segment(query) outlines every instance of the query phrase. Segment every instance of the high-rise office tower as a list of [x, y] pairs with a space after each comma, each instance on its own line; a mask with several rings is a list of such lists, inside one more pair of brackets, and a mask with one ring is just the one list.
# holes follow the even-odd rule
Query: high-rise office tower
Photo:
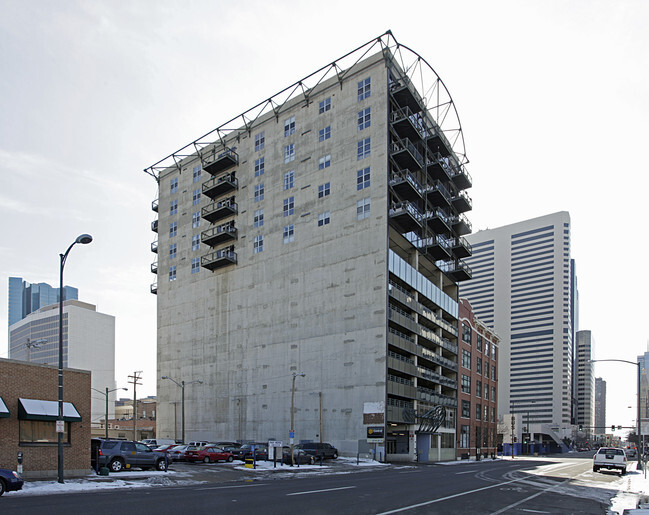
[[475, 312], [486, 325], [493, 327], [500, 337], [499, 413], [529, 413], [532, 431], [549, 434], [558, 444], [561, 440], [559, 433], [568, 434], [571, 422], [573, 379], [573, 356], [572, 325], [575, 314], [571, 312], [574, 280], [571, 276], [570, 243], [570, 218], [568, 212], [560, 212], [497, 228], [479, 231], [467, 237], [473, 248], [473, 256], [466, 260], [473, 270], [473, 278], [461, 285], [461, 295], [468, 298]]
[[583, 330], [576, 333], [577, 366], [576, 364], [577, 376], [575, 382], [577, 386], [577, 424], [582, 425], [587, 433], [592, 433], [592, 427], [596, 424], [594, 423], [595, 411], [595, 380], [593, 370], [594, 364], [589, 361], [593, 359], [594, 343], [590, 330]]
[[403, 46], [387, 33], [292, 85], [145, 170], [159, 181], [159, 198], [152, 204], [159, 218], [151, 224], [159, 239], [153, 243], [158, 311], [158, 373], [170, 379], [158, 381], [158, 437], [173, 436], [174, 404], [184, 392], [187, 438], [264, 439], [327, 440], [350, 454], [368, 446], [368, 437], [388, 459], [453, 459], [457, 402], [458, 282], [471, 276], [463, 259], [470, 254], [470, 246], [462, 236], [471, 230], [464, 213], [471, 208], [463, 138], [455, 107], [443, 83], [422, 57]]
[[606, 416], [606, 381], [601, 378], [595, 378], [595, 428], [594, 433], [598, 435], [603, 435], [607, 433]]
[[[8, 300], [8, 325], [10, 326], [26, 317], [30, 313], [48, 305], [54, 304], [59, 302], [59, 292], [60, 288], [54, 288], [48, 284], [44, 283], [31, 284], [19, 277], [9, 277]], [[78, 289], [70, 286], [64, 286], [64, 300], [78, 300]]]

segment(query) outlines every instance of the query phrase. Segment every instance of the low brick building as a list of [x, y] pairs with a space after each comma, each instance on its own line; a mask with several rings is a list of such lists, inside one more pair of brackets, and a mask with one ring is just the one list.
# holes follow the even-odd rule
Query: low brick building
[[[23, 453], [23, 474], [25, 478], [56, 477], [58, 465], [58, 436], [56, 432], [56, 420], [58, 413], [58, 367], [5, 359], [0, 359], [0, 467], [16, 470], [18, 452]], [[91, 395], [91, 372], [73, 369], [64, 369], [63, 380], [64, 418], [65, 422], [64, 445], [64, 465], [65, 477], [88, 474], [90, 467]]]

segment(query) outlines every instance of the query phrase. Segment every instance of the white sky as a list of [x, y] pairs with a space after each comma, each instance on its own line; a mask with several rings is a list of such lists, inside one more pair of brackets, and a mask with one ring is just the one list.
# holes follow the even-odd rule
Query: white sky
[[[475, 230], [503, 225], [561, 210], [569, 211], [572, 218], [572, 256], [576, 259], [580, 293], [580, 328], [593, 330], [597, 357], [633, 360], [647, 349], [647, 271], [641, 260], [647, 256], [645, 196], [647, 185], [645, 154], [649, 106], [649, 3], [642, 0], [588, 1], [339, 1], [136, 1], [0, 0], [0, 215], [3, 221], [0, 253], [0, 325], [7, 325], [7, 277], [20, 276], [31, 282], [58, 284], [58, 256], [81, 232], [93, 234], [93, 244], [74, 247], [66, 264], [65, 283], [79, 288], [81, 300], [98, 305], [98, 311], [116, 316], [116, 385], [127, 386], [127, 375], [143, 370], [138, 396], [155, 394], [156, 358], [156, 298], [148, 290], [155, 277], [150, 273], [153, 212], [150, 206], [157, 193], [155, 181], [141, 170], [217, 126], [391, 28], [396, 40], [421, 54], [443, 79], [459, 109], [474, 186], [469, 192], [475, 204], [469, 216]], [[608, 424], [632, 425], [635, 419], [635, 369], [629, 364], [597, 363], [596, 374], [608, 381]], [[2, 332], [0, 356], [7, 357], [6, 332]]]

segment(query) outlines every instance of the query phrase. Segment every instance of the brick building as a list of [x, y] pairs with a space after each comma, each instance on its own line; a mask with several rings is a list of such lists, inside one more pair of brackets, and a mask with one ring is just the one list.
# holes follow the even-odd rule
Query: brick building
[[[23, 474], [25, 478], [52, 477], [57, 476], [58, 436], [54, 427], [58, 412], [58, 368], [54, 366], [37, 364], [0, 358], [0, 418], [0, 467], [16, 470], [18, 451], [23, 453]], [[91, 372], [73, 369], [63, 369], [63, 384], [65, 430], [64, 437], [64, 463], [65, 477], [89, 473], [90, 455]]]
[[460, 331], [459, 353], [460, 357], [459, 370], [457, 452], [457, 458], [474, 457], [478, 455], [489, 455], [496, 452], [497, 442], [497, 396], [498, 386], [497, 381], [498, 367], [497, 363], [499, 338], [494, 331], [483, 324], [473, 312], [471, 305], [467, 299], [460, 299], [459, 309]]

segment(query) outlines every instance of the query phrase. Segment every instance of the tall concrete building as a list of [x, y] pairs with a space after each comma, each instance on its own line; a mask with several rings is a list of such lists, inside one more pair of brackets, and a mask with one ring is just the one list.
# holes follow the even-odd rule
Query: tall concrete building
[[454, 459], [458, 368], [458, 282], [471, 276], [464, 260], [472, 249], [462, 235], [471, 231], [465, 214], [472, 206], [464, 190], [471, 186], [461, 128], [454, 104], [442, 81], [423, 58], [385, 34], [290, 86], [145, 170], [159, 182], [159, 195], [152, 205], [159, 217], [151, 224], [159, 239], [152, 244], [158, 311], [158, 373], [171, 379], [158, 381], [158, 437], [174, 437], [174, 404], [184, 391], [187, 439], [258, 440], [273, 438], [288, 442], [291, 429], [295, 440], [329, 441], [348, 454], [368, 449], [368, 434], [377, 451], [392, 460]]
[[576, 333], [577, 365], [576, 364], [577, 374], [575, 382], [577, 386], [577, 424], [582, 425], [586, 433], [593, 433], [592, 429], [595, 425], [595, 389], [594, 364], [589, 361], [593, 359], [594, 347], [594, 342], [590, 330], [581, 330]]
[[606, 381], [601, 378], [595, 378], [595, 434], [600, 435], [604, 435], [607, 433], [606, 414]]
[[[19, 277], [9, 277], [8, 294], [8, 325], [10, 326], [26, 317], [30, 313], [39, 309], [59, 302], [59, 292], [60, 288], [55, 288], [46, 283], [40, 283], [32, 284]], [[63, 291], [64, 293], [63, 300], [78, 300], [78, 289], [70, 286], [64, 286]]]
[[500, 339], [499, 415], [515, 413], [529, 414], [532, 432], [547, 436], [560, 445], [562, 436], [568, 436], [572, 431], [573, 363], [574, 356], [572, 323], [574, 319], [573, 288], [577, 281], [571, 275], [570, 244], [570, 218], [568, 212], [560, 212], [497, 228], [480, 231], [466, 237], [473, 248], [473, 254], [467, 261], [473, 272], [473, 279], [462, 284], [461, 295], [468, 298], [477, 316], [487, 325], [494, 328]]
[[[91, 421], [93, 426], [99, 426], [101, 420], [105, 418], [106, 404], [105, 390], [115, 389], [115, 320], [113, 316], [97, 312], [96, 306], [75, 300], [64, 301], [63, 310], [63, 367], [88, 370], [92, 373], [91, 386], [100, 392], [92, 392]], [[59, 304], [53, 304], [32, 312], [20, 321], [9, 327], [9, 359], [58, 366], [59, 320]], [[114, 417], [114, 409], [115, 393], [109, 393], [109, 417]]]

